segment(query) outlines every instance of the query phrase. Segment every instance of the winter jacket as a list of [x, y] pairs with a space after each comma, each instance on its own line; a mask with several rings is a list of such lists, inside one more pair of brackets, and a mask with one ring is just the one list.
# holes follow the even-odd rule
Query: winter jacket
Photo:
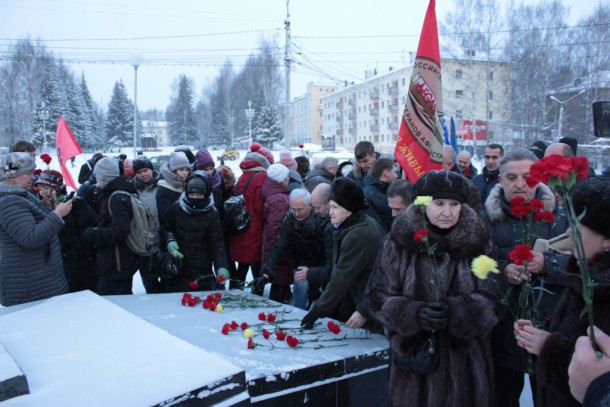
[[383, 240], [384, 232], [381, 226], [362, 211], [353, 213], [336, 228], [333, 233], [333, 266], [330, 279], [324, 291], [313, 308], [322, 316], [329, 317], [345, 322], [356, 311], [356, 307], [364, 298], [364, 290]]
[[583, 400], [582, 407], [606, 407], [610, 401], [610, 372], [606, 372], [598, 377], [592, 381], [587, 390]]
[[434, 300], [434, 291], [430, 283], [430, 272], [436, 269], [440, 272], [440, 297], [449, 307], [448, 327], [437, 331], [440, 363], [437, 370], [425, 376], [402, 370], [391, 362], [389, 384], [389, 406], [477, 406], [486, 407], [494, 405], [494, 392], [493, 365], [489, 336], [500, 314], [499, 298], [495, 295], [491, 281], [477, 279], [471, 271], [471, 261], [480, 255], [491, 255], [493, 249], [483, 221], [468, 205], [462, 205], [459, 220], [454, 227], [446, 231], [430, 226], [428, 238], [430, 244], [435, 246], [435, 264], [428, 255], [424, 243], [413, 239], [415, 232], [424, 228], [424, 217], [418, 207], [412, 205], [396, 218], [391, 231], [385, 239], [367, 287], [366, 297], [372, 313], [382, 324], [390, 343], [391, 358], [405, 356], [420, 340], [429, 334], [420, 328], [418, 313], [424, 305]]
[[499, 183], [498, 174], [499, 176], [499, 169], [490, 172], [485, 166], [482, 173], [472, 178], [472, 182], [476, 185], [480, 193], [481, 197], [481, 201], [485, 204], [486, 200], [494, 186]]
[[296, 171], [294, 170], [289, 170], [289, 182], [288, 187], [287, 185], [289, 191], [292, 192], [293, 190], [303, 188], [303, 183], [301, 175]]
[[169, 163], [165, 163], [160, 167], [161, 177], [157, 184], [158, 186], [155, 197], [156, 201], [158, 220], [161, 227], [164, 223], [164, 218], [169, 212], [174, 202], [177, 201], [184, 190], [185, 186], [185, 181], [183, 180], [176, 174], [169, 169]]
[[158, 182], [160, 181], [160, 177], [159, 172], [153, 171], [153, 176], [151, 180], [147, 183], [143, 183], [136, 177], [133, 178], [134, 185], [137, 191], [137, 193], [140, 199], [147, 208], [154, 219], [157, 226], [159, 225], [158, 213], [157, 206], [156, 196], [158, 187]]
[[261, 261], [262, 249], [262, 241], [263, 229], [265, 221], [264, 214], [264, 200], [261, 189], [263, 184], [267, 178], [267, 175], [264, 168], [258, 166], [258, 164], [250, 161], [251, 165], [245, 166], [242, 169], [243, 173], [236, 184], [236, 188], [239, 193], [243, 193], [245, 186], [250, 178], [256, 176], [249, 185], [245, 194], [245, 198], [248, 214], [253, 217], [249, 227], [242, 235], [231, 236], [230, 241], [230, 260], [242, 263], [252, 263]]
[[[485, 205], [485, 210], [481, 215], [496, 246], [498, 263], [501, 273], [497, 277], [499, 293], [504, 296], [511, 286], [509, 301], [511, 310], [506, 309], [498, 325], [492, 334], [492, 341], [494, 352], [494, 357], [496, 365], [526, 372], [528, 363], [528, 357], [526, 352], [517, 345], [513, 333], [513, 321], [516, 314], [519, 295], [522, 286], [509, 285], [503, 273], [505, 267], [512, 262], [508, 257], [509, 253], [523, 238], [523, 229], [522, 220], [511, 215], [510, 203], [504, 195], [503, 190], [499, 184], [491, 191]], [[545, 290], [540, 303], [540, 322], [547, 326], [549, 322], [561, 293], [569, 280], [564, 271], [568, 256], [544, 252], [545, 260], [546, 274], [542, 277], [533, 274], [533, 282], [536, 287], [544, 284]], [[544, 209], [553, 212], [555, 220], [552, 224], [546, 223], [539, 225], [536, 231], [539, 238], [548, 239], [562, 234], [568, 227], [567, 221], [564, 215], [556, 206], [554, 195], [548, 186], [539, 183], [535, 197], [544, 203]]]
[[0, 305], [9, 306], [33, 301], [67, 293], [68, 286], [64, 271], [58, 234], [65, 224], [58, 215], [45, 209], [35, 196], [17, 185], [0, 182]]
[[[102, 204], [98, 220], [97, 226], [86, 228], [82, 235], [84, 240], [94, 244], [97, 254], [97, 274], [107, 280], [114, 281], [122, 281], [131, 280], [139, 267], [139, 256], [131, 251], [127, 245], [126, 240], [130, 232], [130, 223], [133, 216], [131, 197], [125, 194], [119, 193], [111, 197], [112, 193], [116, 191], [125, 191], [133, 194], [137, 193], [132, 179], [125, 175], [121, 175], [111, 181], [101, 190]], [[118, 261], [114, 248], [118, 247]], [[106, 295], [111, 293], [103, 293]]]
[[270, 276], [273, 283], [278, 265], [288, 259], [290, 260], [290, 268], [294, 269], [300, 266], [306, 266], [310, 268], [324, 266], [326, 263], [326, 254], [324, 238], [324, 231], [328, 223], [327, 219], [319, 217], [313, 210], [308, 217], [303, 221], [299, 221], [293, 216], [291, 212], [287, 213], [282, 222], [279, 234], [261, 270], [261, 274], [266, 274]]
[[465, 169], [461, 171], [463, 175], [469, 179], [473, 179], [474, 177], [478, 175], [478, 171], [476, 167], [475, 167], [471, 164], [469, 164]]
[[[368, 174], [363, 172], [363, 171], [358, 164], [356, 159], [354, 157], [354, 163], [352, 169], [346, 176], [356, 181], [363, 187], [363, 183], [364, 177]], [[376, 158], [376, 159], [380, 157], [382, 155], [378, 152], [375, 152]]]
[[197, 209], [191, 207], [184, 192], [179, 199], [173, 205], [165, 220], [165, 246], [172, 241], [176, 241], [184, 257], [182, 262], [180, 275], [174, 279], [167, 279], [165, 283], [169, 292], [180, 292], [189, 290], [189, 283], [199, 278], [204, 277], [199, 283], [200, 288], [204, 290], [212, 290], [216, 288], [212, 265], [217, 270], [221, 268], [228, 268], [228, 264], [220, 218], [212, 200], [205, 208]]
[[[572, 274], [569, 285], [563, 292], [548, 330], [551, 334], [544, 343], [537, 360], [536, 373], [537, 381], [536, 404], [542, 406], [577, 406], [581, 405], [572, 397], [569, 389], [567, 372], [578, 337], [587, 335], [588, 322], [587, 315], [580, 317], [585, 305], [582, 295], [582, 281], [576, 276], [580, 273], [576, 260], [571, 257], [566, 271]], [[604, 252], [589, 265], [591, 279], [597, 284], [593, 290], [593, 311], [595, 326], [606, 332], [610, 332], [610, 253]]]
[[[279, 234], [283, 220], [289, 209], [289, 194], [290, 192], [286, 186], [267, 177], [262, 187], [262, 194], [264, 201], [264, 210], [265, 222], [263, 230], [262, 254], [261, 258], [262, 262], [266, 261], [272, 249]], [[273, 280], [273, 284], [277, 285], [288, 286], [293, 281], [289, 257], [287, 260], [276, 263], [275, 276]]]
[[308, 173], [305, 183], [305, 188], [311, 193], [317, 185], [322, 183], [331, 184], [335, 177], [334, 175], [333, 175], [324, 168], [320, 167], [316, 167]]
[[387, 194], [386, 196], [387, 190], [390, 184], [381, 180], [373, 174], [367, 174], [363, 180], [363, 188], [365, 197], [370, 207], [374, 211], [386, 232], [390, 230], [393, 219], [391, 210], [388, 205]]

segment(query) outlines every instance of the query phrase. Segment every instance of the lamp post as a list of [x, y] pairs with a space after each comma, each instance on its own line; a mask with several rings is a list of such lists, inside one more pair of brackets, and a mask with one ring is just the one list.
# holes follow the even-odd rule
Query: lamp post
[[245, 109], [245, 114], [248, 120], [249, 128], [249, 134], [250, 144], [253, 142], [252, 137], [252, 128], [251, 124], [255, 113], [255, 109], [251, 108], [251, 101], [248, 101], [248, 107], [249, 108]]
[[46, 110], [46, 104], [43, 100], [43, 102], [41, 102], [41, 107], [42, 109], [40, 113], [40, 118], [42, 119], [43, 123], [43, 138], [42, 153], [45, 153], [47, 148], [46, 126], [46, 120], [48, 117], [48, 113]]
[[555, 96], [550, 96], [550, 99], [560, 104], [560, 107], [558, 123], [557, 128], [557, 139], [558, 141], [561, 137], [562, 129], [562, 125], [564, 114], [564, 105], [571, 101], [571, 100], [584, 93], [585, 91], [583, 88], [580, 92], [574, 95], [568, 99], [564, 101], [562, 101], [558, 100]]
[[230, 141], [229, 145], [231, 146], [233, 145], [234, 133], [234, 128], [235, 116], [229, 116], [230, 132]]
[[129, 62], [134, 68], [134, 108], [133, 131], [133, 137], [134, 157], [138, 156], [137, 155], [137, 147], [136, 143], [137, 139], [137, 124], [136, 126], [137, 118], [137, 70], [139, 66], [143, 64], [144, 59], [141, 55], [137, 54], [133, 54], [129, 56]]

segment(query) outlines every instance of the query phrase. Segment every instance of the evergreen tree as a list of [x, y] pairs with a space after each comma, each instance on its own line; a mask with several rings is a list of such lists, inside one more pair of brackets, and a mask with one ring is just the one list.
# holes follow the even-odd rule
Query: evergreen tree
[[197, 126], [193, 102], [194, 98], [193, 93], [193, 81], [182, 74], [173, 85], [173, 90], [171, 100], [166, 112], [166, 119], [168, 122], [169, 137], [172, 144], [177, 145], [183, 144], [185, 145], [196, 144], [197, 138]]
[[211, 132], [210, 142], [216, 144], [229, 144], [231, 141], [230, 124], [231, 110], [231, 84], [234, 76], [232, 64], [228, 61], [221, 70], [215, 84], [215, 88], [210, 98], [210, 128]]
[[81, 74], [80, 90], [84, 104], [83, 125], [84, 128], [82, 136], [79, 140], [80, 147], [92, 148], [103, 144], [103, 138], [99, 131], [100, 126], [99, 125], [93, 101], [90, 94], [84, 74]]
[[133, 141], [133, 103], [128, 99], [127, 91], [122, 81], [120, 80], [115, 83], [110, 101], [108, 105], [108, 110], [106, 116], [105, 128], [106, 142], [120, 146], [129, 146]]
[[282, 128], [277, 121], [277, 116], [274, 108], [270, 106], [265, 106], [261, 108], [260, 113], [256, 116], [255, 127], [253, 131], [253, 138], [260, 143], [269, 147], [272, 147], [274, 142], [282, 140], [283, 136], [283, 132]]

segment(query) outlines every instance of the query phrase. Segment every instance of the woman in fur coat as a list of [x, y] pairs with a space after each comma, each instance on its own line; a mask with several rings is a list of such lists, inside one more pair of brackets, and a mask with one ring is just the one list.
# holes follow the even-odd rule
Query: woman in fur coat
[[[493, 364], [489, 337], [492, 329], [498, 320], [499, 304], [490, 281], [476, 278], [471, 271], [471, 261], [480, 255], [491, 255], [492, 246], [483, 221], [465, 202], [469, 193], [468, 185], [461, 175], [447, 171], [432, 171], [420, 178], [414, 186], [414, 196], [431, 196], [432, 200], [423, 214], [419, 206], [413, 205], [397, 217], [377, 259], [367, 290], [366, 297], [373, 315], [381, 322], [390, 344], [389, 406], [494, 406], [494, 391]], [[417, 344], [432, 333], [436, 332], [438, 340], [439, 367], [429, 374], [420, 374], [405, 370], [399, 366]], [[435, 302], [429, 274], [436, 266], [427, 253], [425, 243], [414, 238], [414, 233], [428, 227], [428, 242], [433, 247], [436, 265], [440, 270], [440, 300]]]
[[[537, 385], [536, 406], [580, 406], [579, 402], [571, 396], [568, 384], [568, 367], [574, 351], [574, 346], [578, 337], [587, 334], [588, 320], [586, 315], [581, 315], [585, 305], [582, 295], [582, 283], [579, 277], [573, 277], [570, 285], [565, 288], [557, 306], [548, 332], [533, 327], [530, 321], [520, 320], [515, 323], [515, 333], [518, 344], [529, 352], [538, 356], [536, 368]], [[596, 283], [593, 294], [593, 312], [595, 325], [606, 333], [610, 331], [610, 177], [594, 177], [577, 183], [573, 195], [573, 202], [577, 214], [585, 213], [580, 222], [581, 235], [592, 281]], [[576, 260], [572, 258], [567, 267], [567, 272], [573, 276], [580, 274]]]

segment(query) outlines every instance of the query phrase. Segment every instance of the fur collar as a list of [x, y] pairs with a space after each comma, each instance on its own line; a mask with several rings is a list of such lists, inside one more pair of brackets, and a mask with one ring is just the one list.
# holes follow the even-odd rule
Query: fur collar
[[[491, 222], [494, 223], [501, 222], [507, 219], [510, 214], [510, 202], [505, 198], [501, 184], [496, 184], [490, 193], [485, 203], [485, 210], [488, 215]], [[535, 197], [536, 199], [540, 199], [544, 204], [544, 209], [551, 212], [554, 212], [556, 207], [556, 203], [554, 195], [550, 188], [546, 185], [541, 183], [538, 186]]]
[[[437, 251], [446, 252], [453, 258], [472, 257], [486, 252], [489, 242], [489, 235], [481, 218], [475, 211], [466, 204], [462, 206], [458, 223], [446, 234], [439, 233], [431, 228], [429, 232], [429, 244], [437, 244]], [[404, 246], [407, 251], [414, 253], [426, 250], [423, 242], [413, 240], [414, 233], [424, 227], [424, 216], [416, 205], [410, 205], [404, 212], [395, 219], [389, 236], [400, 246]]]
[[183, 192], [185, 187], [185, 181], [181, 179], [178, 175], [172, 172], [169, 168], [169, 164], [166, 163], [161, 166], [160, 170], [162, 178], [158, 183], [158, 186], [162, 186], [176, 192]]

